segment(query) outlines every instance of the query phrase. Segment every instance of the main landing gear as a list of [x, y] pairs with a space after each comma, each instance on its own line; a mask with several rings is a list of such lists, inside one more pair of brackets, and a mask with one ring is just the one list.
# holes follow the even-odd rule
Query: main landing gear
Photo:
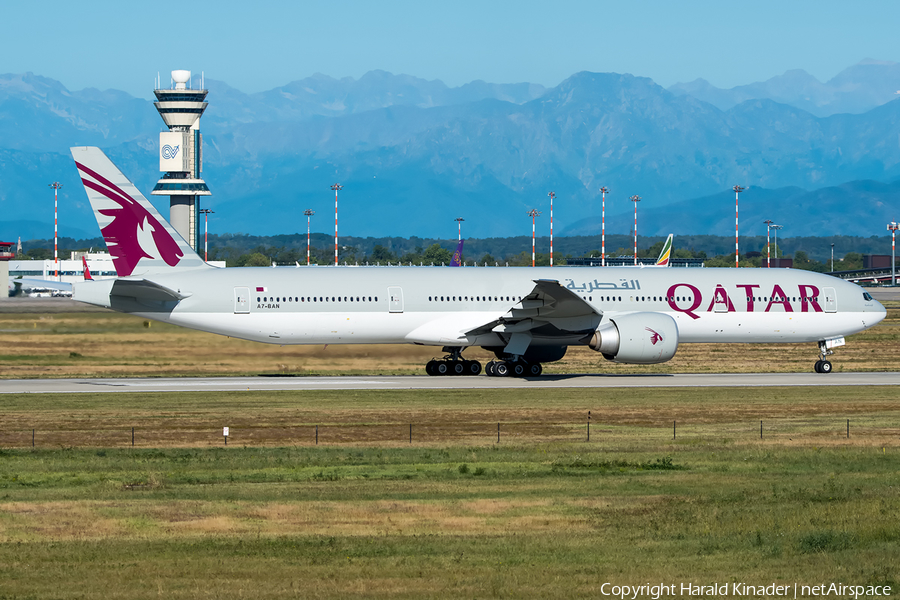
[[814, 367], [815, 373], [832, 373], [832, 364], [825, 358], [833, 353], [833, 350], [827, 348], [825, 341], [819, 341], [818, 343], [821, 359], [816, 362]]
[[472, 360], [466, 360], [461, 357], [462, 348], [458, 347], [444, 347], [442, 351], [450, 353], [441, 360], [431, 360], [426, 365], [426, 373], [431, 376], [456, 375], [476, 376], [480, 374], [482, 370], [482, 366], [480, 362]]
[[485, 367], [486, 374], [490, 377], [505, 377], [509, 376], [518, 377], [539, 377], [542, 373], [542, 365], [539, 363], [528, 363], [522, 360], [490, 360]]

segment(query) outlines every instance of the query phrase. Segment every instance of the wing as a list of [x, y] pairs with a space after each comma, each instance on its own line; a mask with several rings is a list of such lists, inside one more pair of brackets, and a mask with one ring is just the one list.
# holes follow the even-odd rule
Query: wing
[[499, 334], [507, 343], [505, 351], [511, 354], [523, 354], [534, 338], [538, 337], [551, 342], [558, 339], [560, 345], [571, 343], [594, 331], [602, 319], [603, 314], [575, 293], [559, 284], [557, 280], [534, 280], [535, 287], [528, 295], [510, 309], [508, 313], [497, 319], [465, 332], [465, 336], [477, 336], [491, 332]]

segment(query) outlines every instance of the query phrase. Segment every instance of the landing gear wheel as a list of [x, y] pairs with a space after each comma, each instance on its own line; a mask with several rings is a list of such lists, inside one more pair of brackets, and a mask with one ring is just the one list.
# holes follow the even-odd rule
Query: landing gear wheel
[[435, 372], [438, 375], [447, 375], [449, 371], [449, 366], [447, 361], [436, 361]]
[[525, 375], [526, 369], [525, 365], [520, 362], [516, 362], [512, 367], [512, 374], [516, 377], [522, 377]]
[[528, 366], [528, 376], [533, 377], [539, 377], [542, 373], [542, 365], [539, 363], [534, 363]]
[[509, 376], [510, 372], [510, 367], [508, 363], [504, 361], [499, 361], [501, 362], [494, 363], [493, 371], [495, 376], [501, 377], [505, 377]]
[[450, 363], [450, 370], [453, 375], [462, 375], [466, 373], [465, 365], [463, 361], [454, 361]]
[[820, 360], [819, 360], [815, 362], [814, 367], [814, 371], [817, 373], [821, 373], [821, 366], [824, 361]]
[[432, 376], [437, 375], [436, 369], [436, 365], [437, 361], [431, 360], [426, 364], [425, 368], [427, 375]]
[[492, 360], [485, 365], [485, 372], [487, 376], [492, 377], [496, 375], [495, 370], [496, 363]]
[[479, 361], [465, 361], [464, 363], [465, 375], [475, 376], [479, 375], [483, 369]]
[[829, 361], [825, 360], [827, 361], [822, 361], [820, 368], [820, 373], [828, 373], [832, 372], [832, 365]]

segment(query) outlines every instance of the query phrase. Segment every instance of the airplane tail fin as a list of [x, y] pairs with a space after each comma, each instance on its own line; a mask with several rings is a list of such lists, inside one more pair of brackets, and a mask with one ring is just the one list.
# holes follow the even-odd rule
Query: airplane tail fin
[[460, 240], [451, 260], [450, 266], [456, 267], [461, 266], [463, 245], [465, 240], [460, 239]]
[[88, 281], [92, 281], [93, 279], [92, 275], [87, 264], [86, 257], [82, 254], [83, 270], [84, 276], [84, 280]]
[[669, 266], [673, 243], [673, 234], [669, 234], [669, 235], [662, 249], [658, 259], [655, 266]]
[[118, 275], [122, 277], [176, 269], [198, 268], [206, 266], [203, 260], [98, 147], [74, 147], [70, 149], [86, 192], [114, 263]]

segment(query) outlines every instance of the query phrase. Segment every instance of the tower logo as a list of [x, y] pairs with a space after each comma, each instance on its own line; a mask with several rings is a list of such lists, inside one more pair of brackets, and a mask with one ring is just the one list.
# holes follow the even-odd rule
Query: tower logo
[[170, 160], [176, 158], [179, 152], [180, 146], [172, 146], [167, 144], [162, 146], [161, 153], [163, 159]]

